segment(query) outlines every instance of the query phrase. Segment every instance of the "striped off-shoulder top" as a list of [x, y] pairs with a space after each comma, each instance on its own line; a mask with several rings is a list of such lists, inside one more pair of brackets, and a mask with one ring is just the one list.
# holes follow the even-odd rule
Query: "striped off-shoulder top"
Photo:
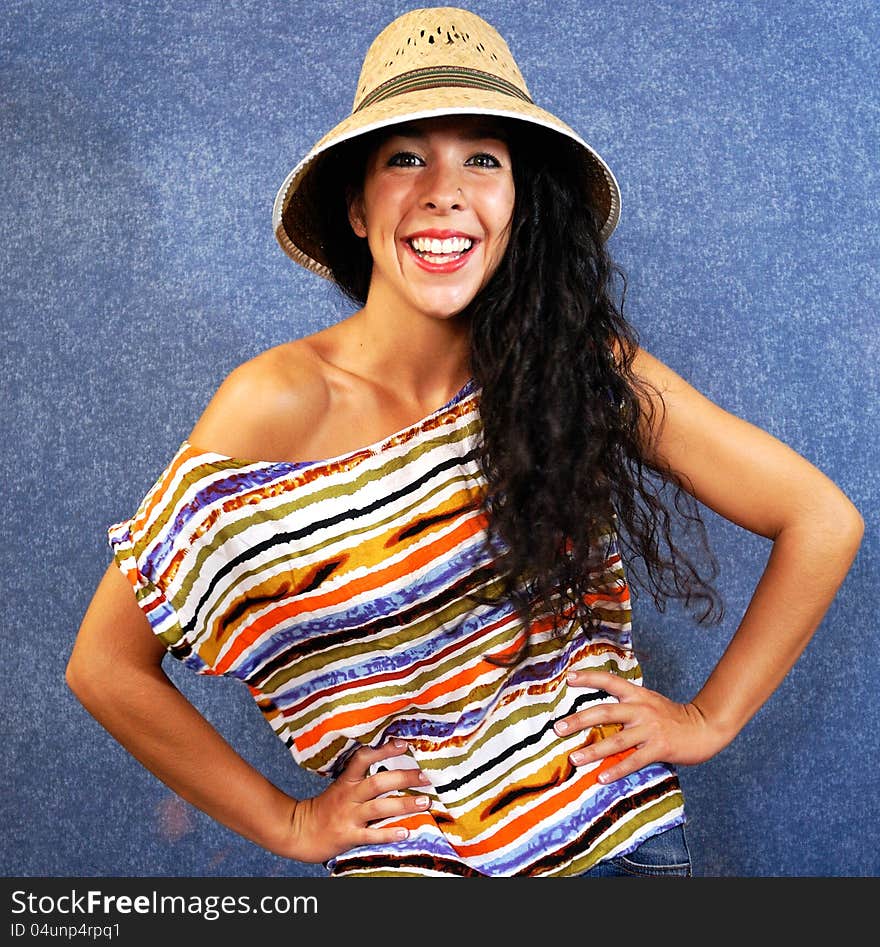
[[603, 539], [604, 568], [595, 575], [592, 605], [600, 626], [589, 631], [573, 626], [561, 634], [535, 620], [528, 657], [511, 667], [490, 659], [512, 654], [522, 641], [523, 626], [513, 605], [491, 594], [497, 581], [485, 537], [484, 485], [477, 454], [481, 435], [478, 388], [470, 381], [448, 404], [380, 442], [331, 459], [305, 462], [268, 462], [235, 458], [183, 444], [147, 494], [133, 517], [108, 528], [115, 559], [136, 592], [139, 605], [171, 654], [199, 674], [232, 676], [245, 683], [267, 721], [301, 767], [333, 778], [356, 748], [398, 738], [407, 742], [408, 752], [381, 765], [419, 766], [429, 779], [430, 810], [394, 820], [411, 830], [405, 841], [347, 851], [327, 863], [331, 875], [440, 875], [467, 876], [570, 875], [581, 873], [601, 859], [629, 852], [648, 836], [684, 821], [683, 798], [674, 770], [659, 763], [605, 786], [596, 779], [604, 764], [574, 768], [567, 756], [584, 741], [584, 733], [562, 738], [553, 731], [554, 721], [609, 695], [565, 683], [571, 668], [604, 668], [641, 684], [640, 668], [632, 649], [629, 594], [614, 534]]

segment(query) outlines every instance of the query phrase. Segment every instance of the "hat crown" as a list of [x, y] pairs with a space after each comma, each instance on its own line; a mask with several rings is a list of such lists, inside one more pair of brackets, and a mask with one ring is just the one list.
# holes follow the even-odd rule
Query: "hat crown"
[[352, 109], [353, 113], [370, 104], [386, 90], [391, 93], [412, 75], [433, 70], [456, 70], [485, 74], [513, 87], [524, 100], [530, 101], [530, 96], [524, 79], [504, 39], [490, 24], [467, 10], [451, 7], [437, 7], [410, 11], [390, 23], [373, 41], [364, 60]]

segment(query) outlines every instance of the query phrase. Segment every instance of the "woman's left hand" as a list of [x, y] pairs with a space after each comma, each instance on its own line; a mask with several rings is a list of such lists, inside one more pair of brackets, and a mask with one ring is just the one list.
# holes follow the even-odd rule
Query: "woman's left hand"
[[[602, 771], [598, 778], [603, 783], [611, 782], [633, 773], [651, 763], [693, 764], [703, 762], [718, 753], [734, 737], [718, 733], [694, 703], [677, 703], [656, 692], [635, 684], [615, 674], [603, 671], [574, 671], [568, 675], [569, 686], [580, 686], [603, 690], [618, 701], [601, 703], [557, 721], [555, 727], [556, 733], [567, 737], [582, 730], [587, 736], [586, 745], [570, 754], [571, 762], [577, 766], [593, 764], [613, 755], [632, 750], [624, 759]], [[592, 727], [602, 728], [591, 734]], [[603, 730], [612, 732], [605, 737]]]

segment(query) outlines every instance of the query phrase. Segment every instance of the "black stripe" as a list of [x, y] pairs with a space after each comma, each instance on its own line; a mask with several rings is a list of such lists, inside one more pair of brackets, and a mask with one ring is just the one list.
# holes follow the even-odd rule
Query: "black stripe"
[[646, 787], [634, 795], [622, 798], [586, 829], [584, 833], [567, 845], [529, 865], [521, 874], [528, 875], [544, 874], [582, 854], [590, 849], [598, 838], [610, 830], [616, 822], [629, 813], [646, 806], [675, 791], [680, 789], [678, 778], [672, 774], [659, 783]]
[[[523, 748], [540, 742], [546, 732], [552, 728], [555, 722], [551, 718], [542, 728], [527, 739], [520, 739], [503, 753], [491, 759], [472, 771], [468, 775], [436, 787], [439, 794], [456, 790], [460, 788], [476, 777], [485, 773], [508, 758], [519, 753]], [[586, 692], [575, 700], [572, 712], [576, 711], [583, 705], [607, 698], [608, 694], [602, 690]]]
[[247, 561], [258, 557], [275, 546], [299, 540], [321, 529], [336, 525], [349, 519], [353, 520], [369, 514], [413, 492], [444, 471], [474, 460], [478, 455], [478, 449], [474, 448], [465, 455], [449, 457], [427, 472], [421, 477], [404, 487], [359, 509], [343, 510], [339, 513], [322, 521], [312, 523], [300, 529], [276, 534], [270, 538], [251, 547], [229, 561], [215, 573], [197, 604], [192, 617], [183, 628], [184, 635], [191, 632], [197, 625], [201, 611], [221, 580], [232, 571]]
[[440, 66], [413, 70], [394, 77], [381, 84], [368, 94], [355, 110], [353, 114], [369, 106], [394, 96], [416, 90], [450, 87], [467, 87], [499, 92], [519, 99], [529, 103], [533, 102], [529, 95], [516, 85], [496, 75], [479, 70], [462, 67]]
[[[621, 799], [594, 822], [573, 842], [542, 858], [518, 872], [517, 876], [534, 876], [547, 874], [569, 862], [578, 855], [589, 851], [596, 841], [624, 816], [669, 794], [679, 790], [678, 778], [672, 775], [657, 784], [647, 787], [633, 796]], [[460, 877], [487, 877], [480, 872], [460, 862], [424, 854], [397, 856], [390, 852], [373, 856], [342, 858], [338, 860], [331, 875], [343, 877], [351, 870], [376, 868], [380, 870], [420, 870], [436, 871]]]
[[437, 871], [445, 874], [463, 877], [482, 877], [480, 872], [467, 866], [463, 863], [426, 854], [397, 857], [390, 854], [343, 859], [337, 862], [330, 876], [345, 877], [349, 870], [376, 868], [381, 870], [394, 869], [406, 870], [407, 868]]
[[383, 632], [392, 627], [404, 627], [417, 622], [426, 615], [436, 611], [441, 611], [449, 604], [466, 596], [474, 589], [496, 578], [496, 574], [490, 566], [484, 566], [468, 574], [428, 601], [419, 599], [404, 611], [387, 615], [380, 619], [371, 621], [367, 624], [315, 636], [283, 650], [247, 677], [247, 684], [256, 687], [263, 685], [270, 676], [296, 660], [304, 658], [318, 652], [340, 647]]
[[424, 517], [404, 528], [401, 532], [386, 543], [386, 547], [413, 537], [431, 527], [453, 519], [464, 513], [473, 509], [473, 505], [465, 505], [437, 514]]

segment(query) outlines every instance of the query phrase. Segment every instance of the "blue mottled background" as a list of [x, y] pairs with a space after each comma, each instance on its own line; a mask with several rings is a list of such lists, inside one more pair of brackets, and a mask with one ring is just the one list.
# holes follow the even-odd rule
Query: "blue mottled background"
[[[270, 223], [273, 194], [298, 157], [349, 109], [360, 62], [374, 33], [413, 4], [398, 2], [206, 2], [5, 0], [0, 18], [0, 278], [2, 282], [2, 662], [2, 869], [6, 875], [320, 875], [321, 869], [274, 858], [179, 801], [116, 744], [67, 691], [62, 674], [80, 619], [108, 560], [104, 528], [130, 514], [230, 368], [261, 350], [333, 322], [347, 307], [327, 284], [291, 263], [276, 245]], [[869, 0], [665, 0], [522, 0], [472, 5], [506, 36], [536, 99], [578, 128], [614, 168], [624, 193], [622, 222], [610, 245], [631, 278], [627, 308], [646, 346], [716, 401], [782, 438], [842, 485], [868, 520], [863, 547], [836, 601], [799, 664], [735, 743], [708, 764], [683, 770], [698, 875], [879, 875], [877, 567], [878, 431], [878, 7]], [[674, 609], [663, 616], [641, 602], [637, 619], [648, 683], [677, 697], [691, 697], [722, 651], [768, 553], [768, 543], [708, 514], [708, 526], [721, 559], [729, 619], [720, 629], [699, 628]], [[296, 769], [239, 684], [197, 678], [176, 665], [168, 668], [177, 683], [245, 756], [293, 794], [313, 793], [317, 785]]]

